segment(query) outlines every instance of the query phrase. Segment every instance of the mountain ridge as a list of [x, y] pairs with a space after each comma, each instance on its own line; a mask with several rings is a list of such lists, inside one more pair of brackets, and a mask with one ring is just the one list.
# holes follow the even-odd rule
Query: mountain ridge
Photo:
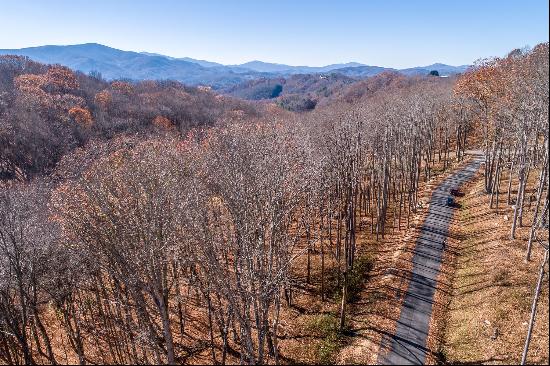
[[0, 49], [0, 55], [12, 54], [26, 56], [36, 61], [49, 64], [60, 64], [85, 73], [100, 72], [104, 78], [109, 80], [120, 79], [142, 80], [147, 79], [174, 79], [190, 85], [208, 85], [216, 88], [225, 87], [256, 79], [268, 77], [286, 77], [299, 74], [339, 73], [349, 77], [362, 78], [373, 76], [385, 71], [396, 71], [408, 75], [418, 75], [427, 74], [432, 70], [436, 70], [442, 75], [451, 75], [465, 71], [468, 65], [454, 66], [437, 63], [430, 65], [404, 69], [397, 69], [378, 66], [372, 66], [354, 62], [327, 65], [318, 67], [312, 66], [294, 66], [260, 61], [256, 60], [236, 65], [224, 65], [219, 63], [187, 57], [178, 58], [155, 53], [145, 52], [126, 51], [95, 43], [85, 43], [74, 45], [51, 45], [37, 46], [18, 49]]

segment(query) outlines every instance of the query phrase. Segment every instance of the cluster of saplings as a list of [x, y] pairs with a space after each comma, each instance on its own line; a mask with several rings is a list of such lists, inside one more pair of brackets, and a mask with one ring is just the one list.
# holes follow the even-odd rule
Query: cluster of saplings
[[[340, 326], [345, 324], [350, 280], [348, 276], [357, 261], [359, 231], [378, 239], [392, 231], [407, 229], [419, 205], [418, 195], [421, 184], [462, 158], [475, 132], [483, 130], [486, 142], [494, 134], [493, 111], [497, 111], [496, 103], [486, 114], [473, 91], [481, 84], [472, 77], [486, 66], [482, 65], [459, 79], [424, 77], [376, 92], [353, 103], [336, 102], [305, 114], [294, 114], [267, 108], [260, 117], [254, 108], [196, 90], [192, 92], [170, 83], [161, 84], [159, 91], [136, 92], [148, 83], [97, 82], [92, 102], [76, 94], [83, 86], [58, 82], [66, 68], [46, 68], [38, 74], [15, 76], [8, 104], [9, 111], [24, 110], [46, 126], [58, 124], [74, 129], [73, 138], [97, 128], [97, 123], [110, 126], [142, 120], [153, 127], [141, 134], [115, 133], [107, 138], [87, 138], [60, 156], [50, 174], [4, 183], [0, 195], [0, 361], [8, 363], [185, 363], [200, 355], [215, 363], [279, 363], [281, 308], [292, 305], [293, 272], [307, 273], [305, 281], [312, 281], [312, 256], [320, 259], [319, 297], [327, 302], [326, 276], [329, 270], [336, 270], [341, 291]], [[208, 99], [217, 105], [210, 125], [192, 128], [166, 112], [173, 109], [162, 98], [170, 96], [176, 105]], [[513, 155], [519, 158], [525, 149], [532, 157], [544, 155], [539, 137]], [[0, 156], [21, 171], [22, 163], [10, 155]], [[121, 95], [128, 97], [115, 115], [111, 110]], [[49, 116], [42, 103], [51, 99], [56, 106]], [[549, 80], [546, 67], [546, 80], [533, 76], [534, 88]], [[522, 63], [539, 49], [513, 58]], [[73, 97], [85, 99], [86, 105], [70, 106]], [[539, 119], [524, 122], [547, 129]], [[22, 143], [7, 135], [8, 144]], [[524, 88], [510, 90], [523, 97]], [[11, 127], [9, 116], [1, 121]], [[151, 107], [154, 111], [141, 117]]]

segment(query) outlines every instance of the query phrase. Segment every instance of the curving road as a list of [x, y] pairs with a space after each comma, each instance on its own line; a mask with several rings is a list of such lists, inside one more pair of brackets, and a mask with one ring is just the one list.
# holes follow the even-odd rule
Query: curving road
[[435, 189], [430, 200], [428, 215], [422, 227], [414, 249], [412, 275], [403, 303], [395, 334], [388, 337], [383, 341], [382, 350], [378, 357], [378, 364], [389, 365], [424, 364], [429, 351], [426, 346], [432, 310], [433, 299], [437, 285], [436, 280], [439, 272], [449, 228], [455, 208], [445, 206], [451, 188], [458, 187], [472, 178], [480, 166], [482, 158], [474, 151], [475, 156], [473, 160], [463, 168], [446, 179]]

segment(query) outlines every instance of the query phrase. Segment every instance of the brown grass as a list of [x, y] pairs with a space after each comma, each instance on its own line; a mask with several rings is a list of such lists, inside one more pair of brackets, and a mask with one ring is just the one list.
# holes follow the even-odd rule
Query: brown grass
[[349, 326], [352, 332], [347, 343], [341, 350], [336, 358], [337, 364], [377, 364], [378, 353], [387, 351], [386, 335], [393, 334], [400, 314], [401, 305], [409, 282], [409, 274], [412, 269], [412, 259], [414, 252], [414, 248], [422, 223], [427, 215], [429, 199], [433, 191], [455, 168], [451, 167], [447, 172], [431, 179], [421, 185], [420, 194], [420, 200], [424, 205], [411, 220], [411, 227], [387, 236], [378, 242], [370, 239], [370, 233], [363, 233], [360, 240], [361, 248], [369, 252], [375, 259], [375, 265], [368, 280], [359, 295], [359, 299], [350, 307]]
[[[489, 208], [489, 196], [483, 192], [483, 178], [481, 174], [466, 191], [467, 195], [462, 200], [463, 206], [451, 230], [461, 239], [449, 243], [452, 249], [446, 257], [439, 281], [447, 293], [440, 291], [436, 294], [436, 301], [445, 305], [434, 308], [429, 342], [431, 347], [440, 351], [440, 360], [447, 363], [496, 364], [518, 364], [521, 358], [539, 266], [543, 254], [540, 247], [535, 249], [532, 262], [524, 262], [529, 227], [518, 228], [516, 240], [510, 240], [512, 210], [505, 203], [506, 196], [502, 194], [499, 211]], [[548, 364], [549, 331], [548, 302], [548, 283], [546, 279], [540, 299], [528, 361], [531, 364]], [[531, 225], [530, 211], [525, 210], [524, 226]], [[436, 363], [436, 359], [432, 358], [430, 363]]]

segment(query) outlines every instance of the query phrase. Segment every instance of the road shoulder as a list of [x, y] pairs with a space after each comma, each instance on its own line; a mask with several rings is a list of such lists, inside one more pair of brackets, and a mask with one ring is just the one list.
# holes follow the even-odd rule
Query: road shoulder
[[337, 364], [376, 364], [380, 350], [388, 347], [382, 340], [395, 333], [396, 325], [400, 315], [401, 306], [410, 281], [410, 277], [403, 277], [400, 273], [411, 271], [415, 245], [424, 222], [427, 216], [429, 207], [428, 203], [434, 191], [444, 180], [469, 163], [469, 157], [466, 160], [455, 164], [448, 172], [441, 174], [423, 185], [420, 196], [423, 206], [412, 220], [410, 229], [390, 236], [379, 243], [373, 254], [376, 258], [375, 267], [369, 280], [360, 293], [358, 301], [350, 306], [350, 323], [352, 335], [352, 340], [340, 352], [337, 358]]
[[[542, 251], [538, 249], [534, 252], [533, 261], [525, 264], [524, 259], [528, 227], [519, 228], [516, 241], [509, 240], [511, 209], [502, 201], [499, 210], [489, 209], [489, 196], [483, 192], [483, 178], [481, 174], [466, 190], [462, 209], [451, 231], [457, 240], [450, 242], [451, 249], [443, 265], [442, 277], [438, 280], [446, 287], [436, 293], [436, 300], [445, 305], [434, 310], [429, 339], [430, 348], [437, 349], [439, 358], [430, 358], [429, 363], [513, 364], [519, 363], [527, 329], [527, 323]], [[541, 295], [528, 362], [536, 364], [548, 364], [549, 325], [548, 308], [548, 283], [546, 282]], [[526, 222], [531, 222], [528, 216]]]

